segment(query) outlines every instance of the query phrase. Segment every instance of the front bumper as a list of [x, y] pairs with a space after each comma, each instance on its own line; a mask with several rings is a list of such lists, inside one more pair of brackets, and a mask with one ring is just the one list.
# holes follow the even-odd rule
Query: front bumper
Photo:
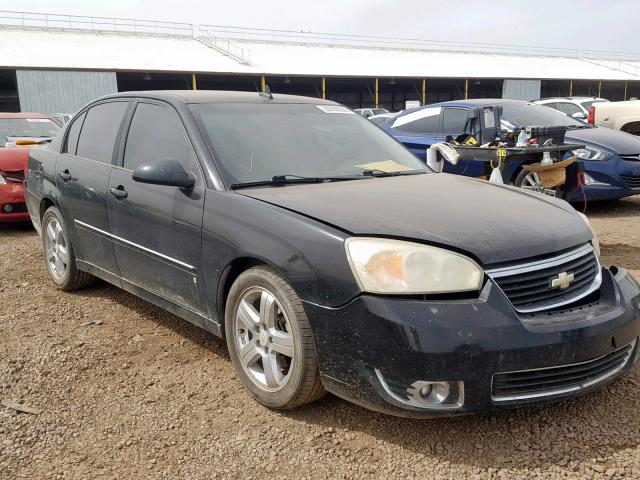
[[[24, 185], [21, 183], [10, 183], [6, 184], [0, 185], [0, 222], [20, 222], [29, 220], [30, 218], [26, 207], [24, 193]], [[12, 205], [12, 213], [6, 213], [5, 211], [5, 205]]]
[[[640, 180], [640, 161], [629, 161], [625, 160], [616, 154], [612, 159], [605, 161], [585, 161], [585, 171], [600, 184], [585, 185], [584, 189], [584, 193], [588, 201], [614, 200], [634, 195], [640, 194], [640, 187], [638, 187]], [[578, 191], [573, 198], [567, 200], [574, 202], [579, 202], [583, 200], [582, 193]]]
[[[596, 389], [630, 368], [637, 359], [639, 347], [635, 347], [629, 360], [619, 372], [603, 381], [580, 391], [522, 400], [496, 402], [492, 398], [492, 378], [497, 373], [580, 363], [600, 357], [635, 341], [640, 335], [640, 286], [622, 269], [604, 270], [600, 301], [584, 307], [528, 319], [520, 318], [507, 299], [496, 285], [488, 281], [479, 298], [470, 300], [431, 301], [362, 295], [341, 308], [328, 308], [306, 303], [305, 308], [314, 333], [323, 384], [331, 392], [367, 408], [399, 416], [426, 417], [469, 413], [487, 409], [537, 403], [570, 397]], [[464, 400], [461, 405], [447, 409], [418, 407], [398, 401], [380, 380], [380, 376], [396, 385], [410, 385], [417, 380], [464, 382]]]

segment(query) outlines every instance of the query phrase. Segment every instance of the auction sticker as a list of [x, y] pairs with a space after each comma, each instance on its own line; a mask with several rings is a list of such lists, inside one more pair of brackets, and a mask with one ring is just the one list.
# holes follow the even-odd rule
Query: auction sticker
[[325, 113], [329, 113], [350, 114], [354, 114], [356, 113], [347, 108], [343, 106], [339, 105], [316, 105], [317, 107]]

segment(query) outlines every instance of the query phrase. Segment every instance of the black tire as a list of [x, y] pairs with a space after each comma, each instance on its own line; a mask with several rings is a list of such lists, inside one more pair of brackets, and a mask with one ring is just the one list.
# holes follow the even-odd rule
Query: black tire
[[[86, 272], [77, 269], [76, 264], [76, 257], [68, 233], [67, 227], [61, 213], [57, 208], [52, 206], [47, 209], [42, 218], [42, 239], [43, 255], [46, 269], [56, 288], [65, 291], [70, 291], [85, 288], [91, 285], [95, 280], [94, 276]], [[47, 258], [47, 227], [54, 219], [60, 226], [62, 231], [68, 252], [68, 259], [64, 273], [58, 276], [54, 272], [53, 268]]]
[[[300, 300], [289, 284], [274, 270], [266, 266], [255, 266], [242, 273], [233, 284], [227, 298], [225, 314], [225, 332], [229, 353], [238, 377], [256, 400], [267, 407], [275, 409], [291, 409], [317, 400], [327, 394], [320, 380], [316, 351], [312, 332], [306, 315]], [[259, 386], [249, 375], [240, 360], [238, 350], [238, 335], [236, 315], [240, 302], [245, 294], [253, 288], [266, 291], [275, 297], [282, 312], [287, 316], [294, 347], [294, 359], [289, 366], [290, 374], [286, 384], [278, 391], [269, 391]]]

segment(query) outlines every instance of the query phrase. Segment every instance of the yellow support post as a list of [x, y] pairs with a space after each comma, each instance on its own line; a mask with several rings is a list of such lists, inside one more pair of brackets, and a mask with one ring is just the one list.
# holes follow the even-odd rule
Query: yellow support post
[[627, 81], [625, 81], [624, 92], [624, 99], [626, 102], [627, 98]]
[[422, 105], [426, 105], [426, 80], [424, 77], [422, 80], [422, 90], [421, 94], [422, 98]]
[[569, 91], [569, 96], [573, 96], [573, 80], [570, 80]]
[[465, 79], [465, 87], [464, 96], [465, 100], [468, 99], [468, 79]]
[[322, 99], [326, 99], [326, 78], [324, 77], [322, 77]]
[[261, 78], [261, 91], [264, 92], [266, 91], [266, 76], [262, 75]]
[[197, 86], [196, 75], [195, 73], [192, 73], [192, 88], [194, 91], [197, 90]]
[[600, 79], [598, 86], [598, 97], [601, 97], [602, 82]]
[[378, 108], [379, 106], [379, 81], [377, 77], [375, 80], [375, 107]]

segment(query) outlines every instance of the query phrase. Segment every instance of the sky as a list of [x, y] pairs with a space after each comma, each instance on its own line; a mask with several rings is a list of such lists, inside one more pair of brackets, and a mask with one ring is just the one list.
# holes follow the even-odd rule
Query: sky
[[4, 10], [175, 21], [192, 23], [353, 34], [499, 44], [640, 53], [640, 43], [634, 40], [638, 27], [638, 0], [617, 0], [613, 1], [593, 0], [483, 0], [319, 0], [312, 2], [301, 0], [267, 1], [191, 0], [26, 0], [14, 1], [0, 0], [0, 10]]

